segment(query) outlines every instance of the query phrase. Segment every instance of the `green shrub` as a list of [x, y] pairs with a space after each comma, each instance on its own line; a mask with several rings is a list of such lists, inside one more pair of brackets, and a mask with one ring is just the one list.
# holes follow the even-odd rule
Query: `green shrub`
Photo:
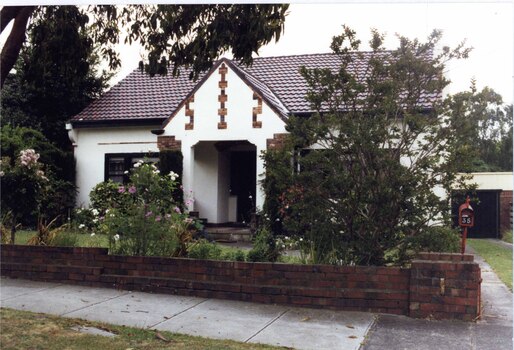
[[96, 209], [103, 215], [107, 209], [115, 207], [119, 207], [122, 203], [122, 194], [119, 190], [120, 184], [116, 183], [111, 180], [99, 183], [93, 188], [93, 189], [90, 193], [91, 207]]
[[201, 239], [196, 242], [196, 244], [191, 245], [188, 254], [188, 258], [199, 259], [221, 260], [222, 251], [218, 244], [209, 242], [205, 239]]
[[276, 244], [275, 240], [273, 236], [269, 230], [262, 228], [257, 233], [254, 240], [254, 244], [252, 249], [248, 252], [247, 259], [248, 261], [257, 262], [273, 262], [277, 261], [280, 256], [280, 251]]
[[404, 262], [414, 257], [416, 253], [423, 251], [434, 252], [442, 252], [455, 253], [460, 251], [460, 242], [461, 244], [460, 234], [457, 230], [447, 227], [438, 226], [436, 227], [429, 227], [423, 230], [415, 236], [406, 237], [402, 245], [399, 250], [399, 260]]
[[234, 261], [246, 261], [246, 255], [247, 255], [243, 250], [239, 249], [235, 250], [232, 250], [224, 252], [221, 256], [221, 260]]

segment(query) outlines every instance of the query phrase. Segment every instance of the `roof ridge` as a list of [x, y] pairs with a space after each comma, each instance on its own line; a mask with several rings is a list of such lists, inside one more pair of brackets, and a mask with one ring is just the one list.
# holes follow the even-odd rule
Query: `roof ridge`
[[[315, 56], [332, 55], [337, 55], [337, 53], [331, 52], [325, 52], [323, 53], [318, 53], [298, 54], [288, 55], [266, 56], [262, 56], [251, 58], [254, 60], [262, 60], [275, 58], [302, 57], [311, 57]], [[349, 52], [351, 53], [359, 54], [372, 53], [376, 51], [370, 50], [353, 50]], [[378, 51], [377, 52], [392, 52], [395, 50], [391, 50], [386, 49]]]

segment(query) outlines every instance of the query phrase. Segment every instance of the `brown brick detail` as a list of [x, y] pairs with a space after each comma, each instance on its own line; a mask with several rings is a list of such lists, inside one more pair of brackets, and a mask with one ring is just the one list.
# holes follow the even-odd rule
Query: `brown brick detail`
[[225, 103], [228, 99], [228, 97], [225, 90], [227, 87], [226, 74], [228, 73], [228, 69], [224, 63], [222, 63], [218, 71], [221, 77], [219, 82], [220, 94], [218, 97], [218, 101], [220, 102], [220, 107], [218, 110], [218, 115], [220, 118], [218, 125], [218, 129], [227, 129], [227, 124], [225, 118], [227, 115], [227, 109]]
[[253, 94], [253, 99], [258, 101], [257, 102], [257, 106], [252, 108], [252, 124], [253, 128], [262, 128], [262, 122], [257, 120], [258, 115], [263, 113], [262, 112], [262, 97], [255, 92]]
[[194, 103], [194, 95], [193, 95], [186, 101], [185, 108], [185, 116], [188, 117], [189, 117], [189, 122], [185, 124], [185, 130], [193, 130], [194, 128], [194, 109], [191, 108], [190, 104], [193, 103]]
[[108, 250], [103, 248], [74, 248], [12, 245], [1, 245], [0, 250], [0, 267], [2, 276], [44, 281], [150, 292], [247, 301], [339, 310], [375, 312], [425, 317], [472, 320], [478, 316], [480, 297], [480, 269], [470, 255], [424, 253], [412, 261], [411, 268], [319, 265], [297, 265], [278, 263], [258, 263], [150, 257], [108, 255]]
[[273, 149], [283, 148], [285, 141], [288, 134], [286, 133], [281, 133], [279, 134], [274, 134], [274, 135], [273, 139], [267, 139], [267, 148], [268, 150]]
[[181, 150], [181, 141], [175, 139], [175, 136], [158, 136], [157, 139], [157, 143], [159, 150]]
[[500, 233], [512, 229], [512, 217], [513, 191], [502, 191], [500, 194], [500, 211], [499, 215], [500, 219]]

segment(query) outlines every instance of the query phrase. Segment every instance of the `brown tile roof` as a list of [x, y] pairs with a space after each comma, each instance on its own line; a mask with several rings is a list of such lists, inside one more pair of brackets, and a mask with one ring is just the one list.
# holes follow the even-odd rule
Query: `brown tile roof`
[[[162, 118], [162, 122], [174, 113], [184, 100], [195, 88], [197, 84], [202, 84], [207, 73], [203, 73], [197, 82], [188, 79], [189, 71], [183, 68], [179, 77], [167, 76], [157, 76], [151, 77], [136, 69], [99, 99], [93, 102], [70, 121], [77, 123], [91, 121], [124, 121]], [[306, 83], [299, 71], [301, 66], [309, 68], [329, 68], [335, 71], [340, 67], [340, 61], [337, 55], [328, 53], [317, 54], [256, 58], [250, 67], [229, 63], [263, 97], [282, 118], [290, 114], [311, 113], [312, 109], [309, 102], [305, 98], [308, 88]], [[349, 70], [360, 77], [364, 77], [367, 69], [371, 52], [354, 53], [355, 57], [353, 63], [349, 66]], [[428, 108], [441, 96], [424, 94], [419, 102], [421, 107]]]

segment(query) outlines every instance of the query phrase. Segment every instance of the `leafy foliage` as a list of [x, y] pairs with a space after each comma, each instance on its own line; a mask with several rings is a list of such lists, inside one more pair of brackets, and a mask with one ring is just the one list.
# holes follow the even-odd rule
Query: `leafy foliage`
[[512, 106], [503, 104], [502, 97], [493, 90], [487, 87], [478, 92], [473, 81], [470, 91], [460, 93], [455, 95], [451, 98], [452, 110], [460, 115], [455, 120], [459, 127], [459, 133], [455, 136], [459, 138], [462, 152], [471, 153], [471, 163], [464, 167], [462, 171], [512, 171], [512, 127], [513, 123]]
[[39, 212], [44, 190], [49, 181], [43, 170], [43, 165], [38, 161], [39, 155], [32, 149], [28, 149], [20, 152], [19, 156], [13, 164], [9, 157], [2, 158], [0, 174], [1, 180], [1, 191], [2, 195], [1, 200], [2, 216], [9, 212], [11, 231], [11, 242], [15, 242], [15, 232], [18, 225], [24, 217], [33, 216]]
[[139, 161], [134, 167], [130, 176], [130, 183], [126, 185], [118, 185], [116, 193], [113, 193], [115, 183], [103, 183], [96, 187], [92, 194], [96, 203], [103, 207], [91, 209], [92, 214], [96, 217], [91, 221], [97, 220], [100, 230], [108, 234], [111, 252], [118, 254], [136, 255], [173, 256], [187, 256], [189, 243], [192, 241], [193, 233], [197, 228], [197, 224], [184, 213], [172, 196], [176, 188], [176, 174], [172, 173], [162, 176], [155, 165]]
[[[217, 5], [129, 5], [121, 7], [113, 5], [99, 5], [82, 8], [75, 6], [49, 7], [45, 6], [37, 7], [35, 11], [32, 7], [20, 7], [31, 16], [34, 12], [32, 24], [38, 19], [52, 16], [56, 8], [69, 12], [70, 19], [77, 23], [82, 31], [87, 31], [91, 39], [86, 44], [95, 43], [100, 49], [100, 55], [108, 59], [110, 68], [117, 69], [121, 63], [116, 48], [123, 30], [129, 32], [124, 41], [130, 43], [137, 41], [148, 51], [148, 57], [140, 63], [141, 68], [151, 74], [167, 74], [168, 68], [172, 66], [173, 75], [177, 73], [180, 66], [192, 66], [191, 77], [197, 77], [200, 72], [209, 69], [217, 57], [230, 50], [234, 59], [251, 64], [253, 53], [257, 53], [260, 47], [274, 40], [278, 40], [282, 32], [288, 5], [270, 4], [219, 4]], [[26, 22], [16, 26], [17, 35], [12, 36], [7, 42], [8, 52], [2, 54], [2, 58], [7, 55], [16, 57], [24, 37], [23, 33], [28, 15], [23, 18]], [[2, 77], [13, 67], [6, 62], [2, 67]], [[2, 19], [12, 8], [2, 9]], [[73, 33], [64, 33], [70, 36], [63, 38], [69, 40]], [[76, 45], [69, 41], [71, 48]], [[16, 16], [9, 17], [7, 22]]]
[[29, 42], [23, 48], [16, 66], [16, 74], [9, 77], [2, 92], [2, 123], [17, 126], [26, 126], [39, 130], [62, 150], [70, 149], [70, 144], [65, 127], [65, 122], [80, 111], [103, 92], [111, 75], [97, 70], [100, 60], [86, 27], [89, 17], [74, 6], [49, 6], [37, 10], [32, 19], [28, 32]]
[[271, 232], [265, 228], [261, 228], [256, 234], [253, 244], [253, 248], [249, 251], [247, 257], [248, 261], [257, 262], [273, 262], [277, 261], [280, 256], [280, 250], [277, 246], [276, 242]]
[[[455, 135], [459, 132], [459, 118], [462, 114], [453, 110], [451, 100], [431, 99], [425, 96], [442, 96], [442, 91], [449, 83], [443, 76], [445, 62], [450, 59], [467, 57], [468, 50], [462, 44], [453, 50], [446, 47], [437, 55], [432, 54], [442, 35], [435, 30], [425, 43], [399, 36], [399, 49], [387, 52], [382, 46], [383, 36], [373, 30], [368, 65], [364, 71], [351, 69], [360, 43], [351, 29], [344, 27], [343, 33], [333, 39], [331, 48], [340, 62], [340, 68], [335, 71], [321, 68], [311, 69], [302, 68], [301, 72], [309, 87], [307, 98], [316, 112], [308, 117], [290, 117], [287, 127], [290, 134], [288, 146], [267, 158], [279, 160], [267, 163], [267, 171], [280, 175], [290, 172], [281, 183], [280, 176], [275, 176], [272, 183], [265, 183], [265, 188], [282, 191], [264, 206], [269, 210], [279, 205], [280, 218], [287, 233], [304, 236], [307, 253], [313, 263], [383, 265], [391, 262], [392, 257], [389, 253], [407, 239], [427, 233], [431, 226], [450, 224], [449, 196], [451, 189], [458, 182], [465, 189], [464, 178], [457, 176], [457, 171], [469, 161], [468, 155], [463, 152]], [[294, 158], [295, 171], [284, 160]], [[274, 214], [268, 211], [267, 215], [272, 218]]]

